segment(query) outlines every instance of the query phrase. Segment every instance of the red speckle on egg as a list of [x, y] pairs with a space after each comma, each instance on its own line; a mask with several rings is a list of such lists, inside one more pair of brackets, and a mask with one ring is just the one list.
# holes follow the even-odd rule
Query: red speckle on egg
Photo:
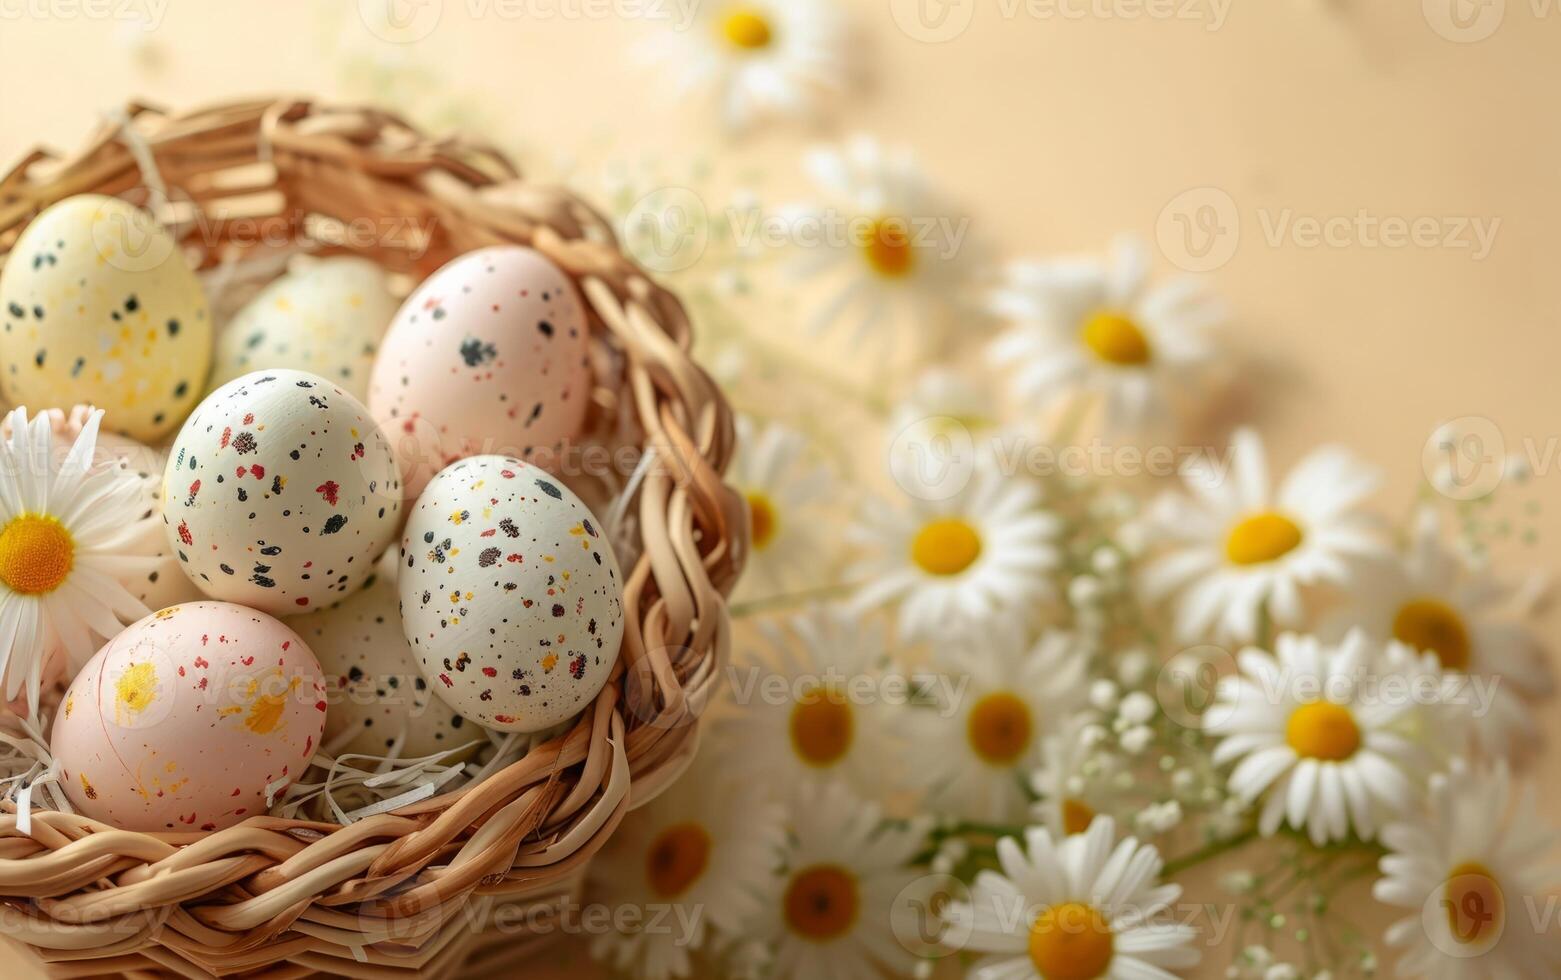
[[295, 600], [296, 605], [301, 607], [305, 607], [309, 605], [310, 600], [306, 597], [301, 597]]
[[318, 711], [323, 712], [327, 711], [327, 703], [323, 700], [317, 702], [315, 706]]
[[193, 537], [188, 527], [187, 522], [181, 521], [178, 527], [178, 535], [182, 543], [186, 546], [193, 546]]
[[233, 797], [237, 797], [241, 795], [242, 791], [241, 788], [235, 787], [230, 795]]
[[221, 437], [219, 447], [224, 449], [228, 447], [230, 443], [232, 432], [231, 427], [225, 427]]
[[482, 667], [482, 673], [488, 677], [495, 677], [497, 674], [496, 668], [491, 667]]

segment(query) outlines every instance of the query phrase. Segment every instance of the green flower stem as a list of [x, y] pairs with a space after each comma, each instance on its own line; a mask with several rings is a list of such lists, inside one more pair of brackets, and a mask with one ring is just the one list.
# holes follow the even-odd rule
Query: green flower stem
[[1212, 842], [1193, 852], [1167, 861], [1162, 869], [1161, 876], [1167, 879], [1184, 871], [1242, 847], [1259, 837], [1257, 830], [1253, 826], [1231, 837]]
[[735, 619], [772, 611], [792, 608], [815, 600], [835, 598], [847, 595], [859, 587], [854, 584], [836, 584], [788, 593], [780, 594], [733, 604], [729, 608], [729, 615]]

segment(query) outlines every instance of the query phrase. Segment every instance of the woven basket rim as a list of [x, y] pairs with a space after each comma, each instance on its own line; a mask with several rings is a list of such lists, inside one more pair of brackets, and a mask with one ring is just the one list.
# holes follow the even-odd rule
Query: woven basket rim
[[[306, 222], [319, 219], [418, 219], [433, 231], [417, 253], [405, 243], [323, 243], [322, 251], [364, 253], [386, 268], [421, 279], [455, 255], [489, 244], [518, 243], [540, 251], [571, 275], [588, 307], [593, 341], [619, 373], [597, 378], [601, 413], [617, 436], [632, 432], [661, 465], [649, 467], [631, 498], [640, 553], [624, 566], [625, 637], [618, 662], [603, 692], [568, 730], [480, 782], [347, 825], [257, 815], [225, 830], [189, 834], [125, 832], [76, 814], [33, 810], [25, 833], [13, 802], [0, 803], [0, 934], [27, 944], [54, 974], [148, 970], [190, 975], [218, 975], [273, 968], [300, 975], [318, 970], [362, 977], [447, 972], [483, 942], [461, 911], [495, 902], [555, 903], [577, 896], [586, 864], [629, 809], [648, 800], [676, 779], [697, 746], [698, 721], [730, 653], [730, 623], [725, 604], [749, 550], [745, 503], [722, 479], [737, 441], [730, 404], [691, 356], [692, 333], [683, 305], [623, 253], [606, 218], [566, 190], [528, 182], [500, 150], [459, 136], [434, 139], [385, 110], [285, 97], [239, 100], [176, 113], [135, 101], [95, 128], [82, 148], [69, 156], [35, 148], [0, 178], [0, 264], [29, 220], [59, 199], [87, 192], [130, 197], [147, 182], [136, 156], [149, 150], [165, 186], [151, 186], [152, 203], [189, 205], [204, 220], [197, 265], [263, 261], [268, 250], [231, 234], [236, 215], [305, 236]], [[525, 939], [540, 942], [548, 930], [532, 928]]]

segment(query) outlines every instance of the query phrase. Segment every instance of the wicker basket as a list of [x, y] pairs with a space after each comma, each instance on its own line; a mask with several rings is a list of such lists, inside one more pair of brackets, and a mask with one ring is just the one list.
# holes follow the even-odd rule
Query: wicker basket
[[[346, 825], [262, 817], [210, 834], [127, 833], [77, 815], [33, 811], [25, 834], [10, 803], [0, 808], [0, 934], [30, 947], [51, 975], [304, 975], [321, 972], [367, 977], [476, 971], [525, 954], [558, 930], [559, 917], [578, 896], [586, 865], [627, 812], [671, 784], [695, 749], [699, 717], [728, 654], [730, 625], [724, 605], [748, 551], [746, 509], [722, 479], [735, 439], [729, 404], [690, 356], [690, 328], [682, 306], [621, 253], [608, 223], [567, 191], [526, 183], [501, 153], [466, 141], [430, 139], [390, 113], [286, 99], [229, 104], [173, 115], [135, 103], [97, 130], [84, 150], [67, 160], [36, 150], [0, 180], [0, 260], [32, 216], [63, 197], [86, 192], [125, 196], [157, 212], [202, 269], [261, 268], [303, 241], [314, 251], [363, 253], [389, 270], [419, 279], [461, 252], [496, 243], [521, 242], [543, 252], [575, 278], [590, 310], [595, 386], [586, 442], [637, 444], [655, 461], [629, 489], [634, 540], [624, 549], [626, 628], [620, 661], [604, 691], [571, 729], [486, 779], [411, 806]], [[356, 242], [336, 231], [365, 220], [424, 232]]]

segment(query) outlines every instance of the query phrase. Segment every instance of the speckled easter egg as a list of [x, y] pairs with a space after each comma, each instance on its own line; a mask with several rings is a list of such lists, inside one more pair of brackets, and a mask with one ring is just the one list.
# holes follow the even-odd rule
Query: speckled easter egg
[[374, 563], [394, 539], [399, 523], [401, 491], [399, 472], [389, 446], [359, 401], [332, 383], [303, 371], [277, 370], [251, 373], [209, 394], [186, 423], [173, 444], [165, 471], [162, 510], [166, 531], [187, 575], [210, 597], [240, 603], [276, 615], [301, 614], [338, 602], [356, 590], [372, 572]]
[[19, 238], [0, 275], [0, 392], [11, 405], [66, 406], [89, 401], [106, 411], [104, 428], [147, 442], [157, 442], [181, 422], [204, 391], [212, 356], [212, 328], [203, 289], [170, 236], [151, 215], [119, 199], [83, 194], [57, 203], [32, 220]]
[[361, 401], [367, 397], [369, 377], [379, 342], [398, 308], [384, 272], [375, 264], [362, 258], [296, 256], [288, 272], [261, 291], [232, 318], [219, 336], [212, 386], [216, 387], [251, 371], [272, 368], [290, 368], [312, 372], [337, 384]]
[[394, 554], [380, 567], [391, 574], [377, 574], [363, 589], [337, 606], [290, 621], [318, 657], [325, 675], [328, 695], [326, 742], [335, 754], [358, 753], [383, 757], [393, 751], [400, 740], [399, 758], [427, 756], [486, 739], [482, 731], [434, 695], [403, 632], [395, 574]]
[[133, 624], [102, 648], [74, 679], [55, 718], [49, 746], [62, 769], [61, 782], [72, 804], [82, 813], [122, 829], [144, 831], [192, 831], [222, 829], [265, 810], [267, 786], [279, 791], [301, 775], [321, 742], [326, 718], [325, 689], [320, 668], [309, 648], [291, 629], [270, 616], [229, 603], [195, 602], [168, 608]]
[[582, 301], [569, 277], [541, 253], [520, 246], [500, 246], [467, 253], [443, 267], [416, 289], [399, 310], [384, 340], [372, 374], [369, 404], [401, 460], [409, 499], [414, 499], [432, 475], [453, 461], [478, 454], [501, 454], [525, 457], [554, 448], [579, 432], [590, 396], [591, 376], [587, 359], [587, 319]]
[[617, 560], [599, 522], [575, 495], [544, 470], [511, 457], [478, 456], [454, 464], [433, 478], [410, 515], [402, 542], [403, 562], [398, 584], [405, 632], [422, 670], [440, 697], [474, 722], [503, 731], [536, 732], [566, 720], [580, 712], [602, 688], [618, 655], [623, 628], [622, 590]]

